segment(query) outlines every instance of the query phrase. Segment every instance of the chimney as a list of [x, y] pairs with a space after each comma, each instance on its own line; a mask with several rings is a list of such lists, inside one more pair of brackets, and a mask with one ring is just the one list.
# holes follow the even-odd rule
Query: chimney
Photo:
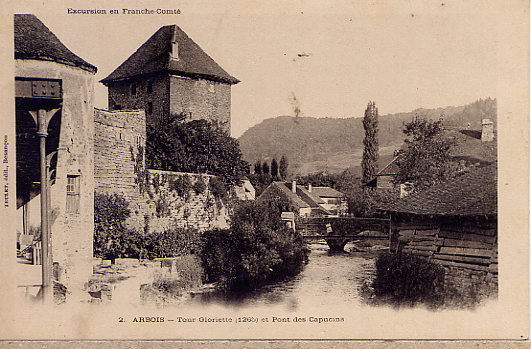
[[484, 119], [483, 118], [482, 123], [481, 142], [490, 142], [494, 140], [494, 124], [492, 120], [488, 119]]
[[174, 34], [172, 39], [171, 54], [170, 52], [171, 58], [171, 59], [175, 60], [179, 60], [179, 46], [177, 40], [177, 31], [175, 28]]
[[296, 193], [296, 182], [294, 179], [292, 182], [292, 186], [291, 188], [293, 193]]
[[312, 185], [310, 182], [308, 185], [308, 192], [310, 192], [311, 194], [312, 190]]

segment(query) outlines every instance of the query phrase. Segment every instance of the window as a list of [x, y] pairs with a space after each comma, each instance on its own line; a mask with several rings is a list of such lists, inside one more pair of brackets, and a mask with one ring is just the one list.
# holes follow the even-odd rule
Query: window
[[80, 175], [67, 175], [67, 183], [66, 192], [67, 196], [66, 199], [66, 213], [79, 213], [80, 191]]
[[135, 82], [136, 83], [132, 83], [131, 86], [131, 95], [136, 95], [137, 91], [137, 83]]
[[149, 80], [147, 83], [147, 87], [146, 89], [147, 93], [152, 93], [153, 91], [153, 84], [152, 80]]
[[148, 115], [151, 115], [153, 111], [153, 104], [152, 102], [148, 102], [147, 105], [147, 106], [146, 110]]

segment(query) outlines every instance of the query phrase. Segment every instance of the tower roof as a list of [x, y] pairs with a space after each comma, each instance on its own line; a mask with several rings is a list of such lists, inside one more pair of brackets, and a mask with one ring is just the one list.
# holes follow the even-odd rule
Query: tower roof
[[63, 64], [79, 67], [90, 72], [95, 73], [98, 69], [84, 60], [72, 52], [34, 15], [30, 14], [14, 14], [14, 51], [15, 59], [27, 59], [49, 61], [54, 61]]
[[[138, 76], [149, 74], [165, 72], [183, 76], [194, 77], [231, 84], [237, 84], [239, 80], [230, 75], [223, 69], [206, 53], [182, 30], [176, 25], [169, 25], [160, 28], [125, 61], [108, 76], [100, 81], [105, 84], [115, 81], [126, 80]], [[178, 59], [172, 58], [173, 43], [176, 42], [178, 49]]]

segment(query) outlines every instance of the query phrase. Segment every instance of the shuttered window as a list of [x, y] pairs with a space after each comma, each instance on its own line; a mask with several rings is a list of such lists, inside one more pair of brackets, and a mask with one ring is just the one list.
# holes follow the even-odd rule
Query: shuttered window
[[66, 202], [66, 213], [79, 213], [80, 193], [80, 175], [67, 175]]

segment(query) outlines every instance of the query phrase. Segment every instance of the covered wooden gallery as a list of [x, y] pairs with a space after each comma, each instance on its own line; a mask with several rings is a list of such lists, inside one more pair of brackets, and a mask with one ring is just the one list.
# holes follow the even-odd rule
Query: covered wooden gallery
[[497, 279], [498, 268], [497, 251], [497, 167], [495, 163], [487, 166], [474, 168], [448, 181], [415, 193], [391, 203], [380, 209], [389, 213], [391, 218], [390, 235], [390, 251], [405, 252], [427, 258], [433, 262], [444, 266], [446, 271], [445, 282], [463, 294], [472, 294], [483, 296], [491, 296], [497, 294]]

